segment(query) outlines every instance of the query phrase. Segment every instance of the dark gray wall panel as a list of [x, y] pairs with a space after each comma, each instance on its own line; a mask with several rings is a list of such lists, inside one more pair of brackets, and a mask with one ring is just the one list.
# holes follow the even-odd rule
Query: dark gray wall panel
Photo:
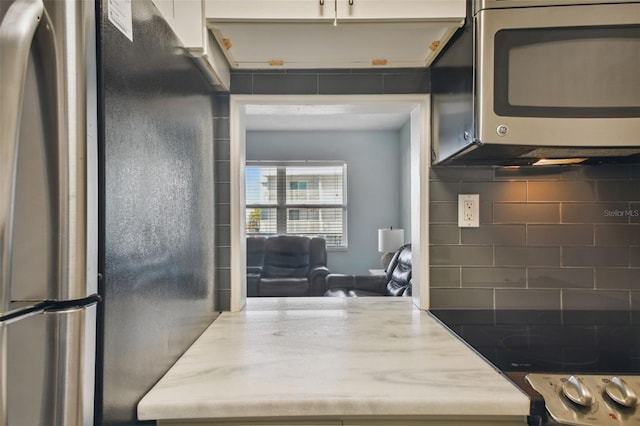
[[178, 41], [150, 1], [134, 1], [133, 43], [124, 37], [106, 18], [106, 8], [103, 3], [101, 28], [102, 78], [104, 125], [102, 143], [102, 160], [104, 165], [102, 203], [103, 215], [102, 252], [103, 256], [101, 292], [104, 301], [101, 306], [103, 337], [100, 348], [98, 376], [97, 424], [134, 424], [136, 419], [136, 403], [216, 317], [214, 282], [214, 128], [211, 90], [192, 61], [180, 50]]

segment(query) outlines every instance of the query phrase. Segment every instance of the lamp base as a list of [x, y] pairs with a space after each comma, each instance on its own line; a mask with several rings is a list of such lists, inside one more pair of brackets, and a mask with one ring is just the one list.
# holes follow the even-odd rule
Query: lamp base
[[382, 268], [383, 268], [385, 272], [389, 264], [395, 253], [393, 252], [387, 252], [383, 254], [380, 260]]

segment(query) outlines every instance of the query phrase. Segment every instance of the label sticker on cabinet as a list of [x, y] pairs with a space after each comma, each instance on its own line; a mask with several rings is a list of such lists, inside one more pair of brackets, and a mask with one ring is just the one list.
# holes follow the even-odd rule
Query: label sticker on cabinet
[[108, 0], [108, 20], [131, 41], [133, 42], [132, 21], [132, 0]]

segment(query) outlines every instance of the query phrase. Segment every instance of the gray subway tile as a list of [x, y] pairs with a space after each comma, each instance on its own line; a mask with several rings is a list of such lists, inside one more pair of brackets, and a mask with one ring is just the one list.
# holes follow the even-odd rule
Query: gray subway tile
[[484, 226], [483, 224], [493, 224], [493, 203], [491, 202], [480, 201], [479, 206], [479, 220], [480, 226]]
[[429, 197], [430, 201], [453, 201], [457, 202], [458, 198], [458, 194], [461, 193], [460, 188], [461, 187], [459, 182], [447, 181], [430, 181], [429, 184]]
[[380, 74], [364, 74], [335, 74], [319, 75], [319, 94], [383, 94], [383, 76]]
[[461, 240], [462, 244], [475, 244], [498, 245], [524, 245], [526, 241], [526, 225], [490, 225], [486, 224], [476, 228], [461, 228]]
[[230, 118], [213, 118], [214, 126], [214, 140], [226, 139], [230, 139]]
[[213, 96], [213, 118], [228, 118], [230, 115], [230, 98], [228, 92], [223, 94], [217, 94]]
[[632, 246], [634, 247], [629, 247], [629, 266], [632, 267], [640, 267], [640, 246]]
[[461, 276], [460, 267], [437, 267], [433, 266], [435, 267], [430, 267], [430, 288], [435, 288], [452, 287], [459, 288], [461, 283]]
[[495, 247], [495, 262], [496, 266], [560, 266], [560, 247], [527, 247], [505, 246], [503, 247]]
[[494, 171], [493, 167], [483, 166], [466, 167], [460, 166], [435, 166], [430, 168], [430, 179], [438, 181], [459, 181], [470, 180], [489, 181], [493, 180], [494, 175]]
[[461, 183], [461, 193], [468, 194], [479, 194], [480, 201], [509, 201], [513, 202], [524, 201], [526, 200], [526, 182], [513, 182], [509, 181], [501, 182], [474, 182], [469, 181]]
[[215, 171], [214, 169], [215, 177], [215, 181], [218, 183], [226, 183], [230, 182], [230, 161], [226, 161], [215, 161], [214, 163]]
[[318, 76], [313, 74], [255, 74], [253, 77], [253, 94], [318, 94]]
[[[635, 311], [640, 311], [640, 291], [631, 291], [631, 297], [630, 295], [631, 303], [631, 309]], [[636, 318], [635, 315], [634, 318]]]
[[494, 289], [462, 289], [440, 288], [430, 289], [430, 309], [494, 309], [493, 295]]
[[493, 264], [493, 251], [491, 246], [446, 246], [432, 245], [430, 248], [430, 260], [432, 265], [449, 266], [459, 265], [472, 266], [488, 266]]
[[630, 292], [627, 290], [578, 290], [566, 289], [562, 291], [562, 309], [567, 310], [626, 310], [630, 309]]
[[552, 181], [550, 182], [528, 182], [527, 187], [528, 193], [527, 200], [531, 202], [572, 201], [589, 201], [594, 200], [595, 189], [594, 188], [594, 182], [590, 181]]
[[427, 67], [426, 69], [419, 69], [419, 71], [399, 72], [384, 74], [383, 85], [383, 92], [386, 94], [402, 94], [425, 93], [430, 93], [430, 71]]
[[619, 246], [640, 245], [640, 224], [604, 224], [595, 226], [595, 246]]
[[627, 167], [629, 167], [629, 175], [630, 179], [635, 180], [640, 180], [640, 163], [637, 162], [636, 164], [631, 164]]
[[230, 225], [217, 225], [216, 228], [216, 236], [215, 234], [216, 241], [216, 245], [221, 246], [230, 246], [231, 242], [230, 243], [231, 238]]
[[458, 215], [457, 202], [429, 202], [429, 219], [430, 223], [457, 223], [458, 219]]
[[217, 273], [217, 283], [216, 288], [220, 290], [230, 290], [231, 286], [231, 271], [228, 267], [226, 268], [218, 268]]
[[455, 224], [432, 224], [429, 228], [429, 236], [430, 244], [459, 244], [460, 238], [460, 228]]
[[215, 183], [215, 195], [217, 203], [230, 203], [230, 187], [229, 183], [224, 182], [222, 183]]
[[640, 201], [640, 186], [637, 181], [630, 181], [597, 181], [597, 199], [603, 201]]
[[519, 223], [523, 224], [532, 223], [560, 223], [560, 203], [494, 203], [493, 210], [493, 218], [494, 223]]
[[232, 72], [230, 78], [230, 89], [231, 93], [238, 94], [253, 94], [253, 74], [249, 73], [236, 73]]
[[546, 246], [576, 246], [593, 245], [594, 241], [594, 225], [577, 225], [555, 224], [553, 225], [527, 225], [527, 244], [537, 246], [541, 245]]
[[624, 211], [628, 208], [628, 203], [605, 203], [596, 202], [592, 203], [561, 203], [561, 215], [563, 223], [624, 223], [628, 222], [628, 218], [624, 214], [620, 215], [615, 212]]
[[496, 309], [513, 309], [534, 310], [538, 309], [547, 310], [559, 310], [561, 306], [560, 290], [550, 289], [495, 289], [495, 303]]
[[505, 168], [496, 168], [495, 173], [495, 180], [517, 180], [521, 181], [538, 180], [551, 180], [549, 179], [559, 180], [562, 175], [562, 167], [524, 167], [512, 168], [509, 167]]
[[526, 285], [526, 268], [486, 267], [462, 267], [462, 287], [475, 287], [498, 288], [502, 287], [513, 288], [524, 288]]
[[527, 269], [527, 282], [529, 288], [594, 288], [594, 275], [593, 268], [587, 267], [579, 268], [541, 268], [533, 267]]
[[627, 247], [563, 247], [562, 254], [562, 266], [582, 266], [605, 267], [615, 267], [628, 266], [629, 262], [629, 255]]
[[606, 164], [602, 165], [587, 165], [565, 166], [563, 170], [562, 179], [565, 180], [605, 180], [628, 179], [629, 175], [629, 170], [628, 166], [621, 164]]
[[629, 289], [640, 290], [640, 268], [595, 268], [595, 276], [596, 288], [601, 289]]
[[629, 217], [629, 221], [632, 223], [640, 223], [640, 203], [629, 203], [629, 207], [631, 212], [632, 212], [631, 216]]
[[214, 156], [215, 160], [220, 161], [226, 161], [230, 160], [230, 141], [222, 139], [223, 140], [216, 140], [214, 144], [215, 151]]
[[215, 219], [216, 225], [230, 225], [230, 204], [216, 203], [215, 210]]
[[219, 311], [230, 311], [230, 299], [231, 294], [230, 290], [225, 290], [220, 289], [217, 290], [216, 309]]
[[[222, 246], [218, 246], [215, 251], [216, 255], [217, 266], [219, 271], [223, 268], [230, 268], [230, 247]], [[222, 283], [218, 283], [219, 287], [217, 288], [225, 288], [220, 286], [225, 284]]]

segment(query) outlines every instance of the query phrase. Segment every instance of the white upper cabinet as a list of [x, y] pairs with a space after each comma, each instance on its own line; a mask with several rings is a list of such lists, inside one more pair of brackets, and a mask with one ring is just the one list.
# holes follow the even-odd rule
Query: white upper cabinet
[[203, 5], [202, 0], [153, 0], [156, 6], [165, 20], [174, 31], [187, 49], [202, 52], [204, 51], [206, 41], [206, 28], [204, 28], [204, 22]]
[[227, 90], [230, 86], [230, 78], [229, 67], [226, 59], [212, 35], [207, 29], [205, 22], [204, 5], [203, 0], [152, 0], [160, 13], [182, 43], [187, 52], [193, 57], [213, 86], [222, 90]]
[[241, 69], [406, 67], [427, 67], [452, 35], [465, 22], [466, 0], [204, 0], [206, 24], [216, 39], [231, 68]]

